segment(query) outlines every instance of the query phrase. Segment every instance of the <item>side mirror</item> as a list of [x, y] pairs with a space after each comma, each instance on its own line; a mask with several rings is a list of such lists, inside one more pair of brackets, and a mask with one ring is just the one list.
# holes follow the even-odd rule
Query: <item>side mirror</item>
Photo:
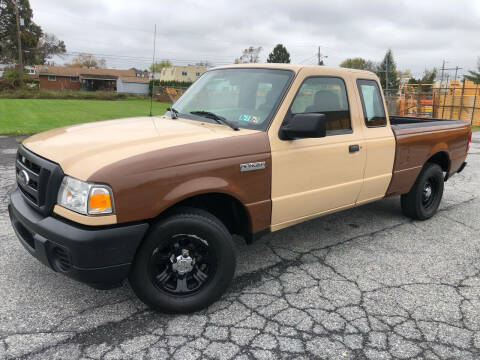
[[294, 115], [287, 124], [281, 126], [279, 135], [281, 140], [290, 140], [304, 138], [317, 138], [326, 136], [326, 121], [325, 114], [313, 113], [300, 113]]

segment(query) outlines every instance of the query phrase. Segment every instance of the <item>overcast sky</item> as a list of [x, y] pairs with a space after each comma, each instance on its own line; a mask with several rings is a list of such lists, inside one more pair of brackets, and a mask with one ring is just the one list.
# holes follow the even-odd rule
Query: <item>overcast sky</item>
[[480, 52], [480, 1], [476, 0], [309, 0], [239, 0], [235, 1], [197, 0], [30, 0], [35, 22], [46, 32], [53, 33], [65, 41], [68, 53], [83, 52], [102, 54], [110, 68], [146, 68], [151, 62], [153, 47], [153, 28], [157, 23], [157, 59], [172, 59], [173, 63], [184, 64], [207, 60], [218, 65], [231, 63], [248, 46], [262, 46], [261, 61], [265, 62], [268, 54], [277, 43], [283, 43], [290, 52], [292, 63], [315, 64], [318, 45], [327, 57], [325, 64], [336, 66], [347, 57], [362, 57], [376, 61], [381, 61], [387, 48], [392, 49], [399, 70], [410, 69], [414, 75], [421, 75], [426, 67], [440, 67], [444, 58], [448, 67], [461, 66], [460, 74], [474, 67]]

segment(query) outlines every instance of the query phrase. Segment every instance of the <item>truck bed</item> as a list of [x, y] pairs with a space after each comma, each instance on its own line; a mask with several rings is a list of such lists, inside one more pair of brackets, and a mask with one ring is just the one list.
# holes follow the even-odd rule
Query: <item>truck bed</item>
[[455, 125], [465, 124], [465, 122], [460, 120], [451, 120], [431, 118], [408, 117], [402, 116], [391, 116], [389, 117], [392, 129], [408, 129], [422, 127], [440, 126], [451, 125]]
[[391, 182], [386, 195], [399, 195], [410, 191], [424, 164], [434, 157], [436, 162], [441, 164], [447, 178], [459, 170], [465, 160], [467, 154], [466, 149], [468, 141], [468, 135], [471, 130], [469, 123], [458, 120], [430, 119], [412, 117], [390, 116], [391, 127], [395, 137], [396, 142], [395, 157]]

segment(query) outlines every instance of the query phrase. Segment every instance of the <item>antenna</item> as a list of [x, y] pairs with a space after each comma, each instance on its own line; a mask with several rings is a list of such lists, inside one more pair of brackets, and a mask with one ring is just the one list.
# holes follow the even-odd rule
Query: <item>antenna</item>
[[152, 85], [151, 94], [150, 111], [149, 116], [152, 116], [153, 96], [154, 96], [155, 76], [155, 61], [156, 41], [156, 25], [155, 23], [154, 32], [153, 52], [152, 72]]

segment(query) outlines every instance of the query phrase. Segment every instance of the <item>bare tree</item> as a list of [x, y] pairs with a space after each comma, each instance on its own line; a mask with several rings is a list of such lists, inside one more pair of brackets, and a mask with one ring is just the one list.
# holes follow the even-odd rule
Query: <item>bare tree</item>
[[60, 56], [66, 52], [66, 49], [64, 41], [60, 40], [53, 34], [43, 33], [38, 42], [37, 47], [37, 51], [38, 61], [40, 64], [44, 64], [55, 55]]
[[72, 66], [78, 67], [91, 68], [104, 68], [106, 67], [106, 63], [105, 59], [101, 58], [96, 58], [94, 55], [86, 53], [80, 53], [72, 59]]
[[252, 46], [248, 48], [243, 50], [243, 51], [242, 55], [238, 58], [234, 59], [236, 64], [245, 63], [258, 63], [259, 61], [259, 54], [262, 50], [262, 47], [258, 47], [256, 48]]

